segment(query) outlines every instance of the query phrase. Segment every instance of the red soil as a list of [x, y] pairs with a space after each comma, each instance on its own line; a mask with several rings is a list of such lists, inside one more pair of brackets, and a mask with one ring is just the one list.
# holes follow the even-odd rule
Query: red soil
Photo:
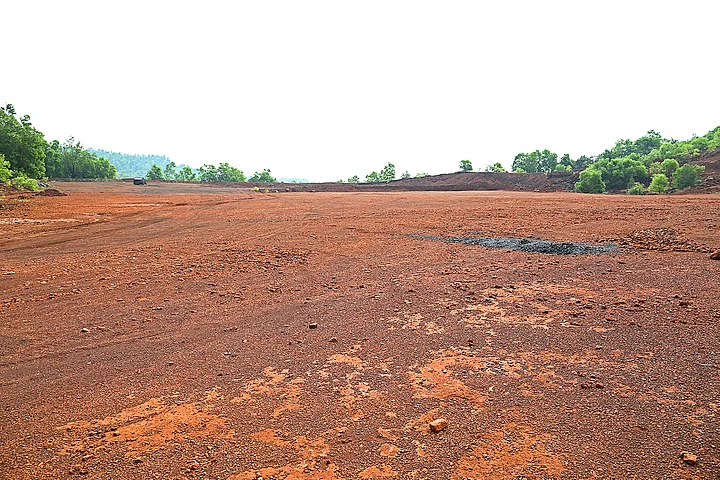
[[[58, 183], [51, 185], [70, 196], [5, 198], [0, 214], [0, 478], [94, 478], [347, 479], [364, 478], [469, 479], [720, 478], [720, 349], [720, 300], [717, 289], [720, 265], [707, 254], [720, 246], [720, 195], [624, 196], [500, 192], [254, 193], [239, 189], [176, 184]], [[620, 253], [589, 256], [548, 256], [410, 238], [416, 233], [438, 236], [532, 236], [560, 241], [621, 242]], [[434, 434], [428, 424], [438, 418], [448, 419], [448, 427]]]

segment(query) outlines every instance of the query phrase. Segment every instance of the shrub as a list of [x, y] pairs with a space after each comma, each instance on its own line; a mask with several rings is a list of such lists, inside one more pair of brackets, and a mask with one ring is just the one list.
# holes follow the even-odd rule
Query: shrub
[[664, 193], [668, 187], [669, 183], [668, 179], [666, 175], [662, 173], [658, 173], [653, 175], [651, 182], [647, 190], [653, 193]]
[[580, 181], [575, 184], [575, 191], [579, 193], [602, 193], [606, 191], [606, 186], [602, 179], [602, 175], [600, 171], [593, 168], [588, 168], [580, 173]]
[[17, 188], [22, 188], [34, 192], [39, 190], [39, 185], [37, 180], [28, 177], [24, 175], [18, 175], [11, 180], [11, 184]]
[[691, 186], [695, 185], [704, 171], [706, 167], [686, 164], [674, 171], [673, 178], [673, 186], [677, 189], [681, 190]]
[[645, 192], [644, 185], [638, 182], [635, 182], [631, 187], [627, 189], [627, 194], [636, 195], [643, 195]]

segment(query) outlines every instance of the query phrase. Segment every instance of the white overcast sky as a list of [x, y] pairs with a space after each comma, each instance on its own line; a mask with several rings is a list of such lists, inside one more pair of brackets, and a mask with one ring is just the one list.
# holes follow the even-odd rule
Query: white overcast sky
[[325, 181], [364, 175], [392, 161], [398, 171], [441, 173], [457, 171], [460, 159], [470, 159], [475, 169], [499, 161], [509, 168], [516, 153], [546, 148], [573, 156], [598, 154], [621, 138], [635, 138], [652, 128], [669, 137], [685, 139], [720, 125], [720, 97], [717, 90], [720, 1], [371, 1], [258, 0], [254, 1], [24, 1], [0, 2], [2, 42], [0, 80], [0, 104], [13, 103], [20, 114], [27, 114], [49, 140], [73, 136], [87, 147], [141, 154], [163, 154], [194, 167], [207, 163], [227, 162], [249, 173], [269, 167], [276, 176]]

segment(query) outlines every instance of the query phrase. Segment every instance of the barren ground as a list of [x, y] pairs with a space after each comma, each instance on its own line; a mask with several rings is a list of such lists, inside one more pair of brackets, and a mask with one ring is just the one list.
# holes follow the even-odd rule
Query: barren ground
[[[53, 184], [69, 197], [6, 196], [0, 210], [0, 478], [111, 478], [326, 479], [715, 479], [720, 478], [720, 323], [720, 262], [709, 259], [709, 252], [720, 247], [720, 195], [602, 196], [555, 193], [477, 192], [303, 193], [266, 194], [190, 185], [105, 183]], [[409, 235], [538, 237], [553, 240], [620, 244], [618, 254], [555, 256], [420, 239]], [[449, 421], [446, 429], [431, 433], [428, 422], [442, 417]]]

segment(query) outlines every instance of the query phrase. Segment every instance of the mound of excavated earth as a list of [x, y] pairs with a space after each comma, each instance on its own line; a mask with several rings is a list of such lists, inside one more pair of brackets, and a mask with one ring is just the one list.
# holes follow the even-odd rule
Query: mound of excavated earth
[[507, 192], [255, 193], [238, 189], [167, 183], [143, 186], [116, 182], [52, 184], [69, 196], [4, 199], [0, 221], [0, 478], [17, 479], [97, 478], [240, 479], [720, 479], [720, 299], [717, 288], [720, 264], [709, 256], [720, 244], [720, 195], [609, 196]]

